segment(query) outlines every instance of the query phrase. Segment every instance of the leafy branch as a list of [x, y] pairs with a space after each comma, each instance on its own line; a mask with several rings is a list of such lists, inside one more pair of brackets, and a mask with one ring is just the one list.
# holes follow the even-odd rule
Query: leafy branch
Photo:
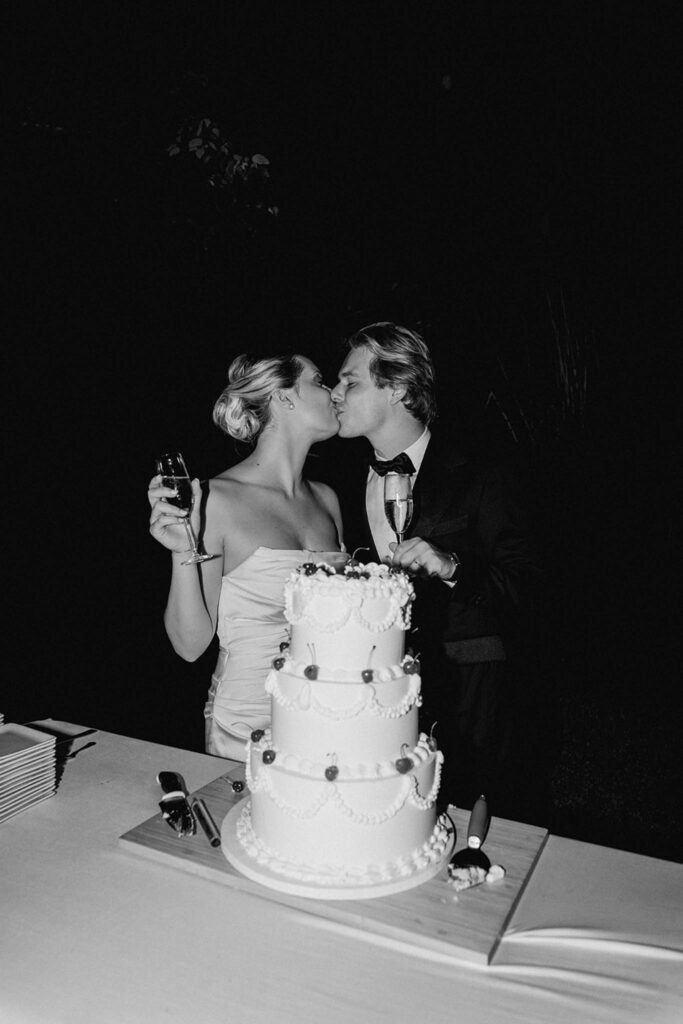
[[247, 209], [259, 210], [274, 218], [280, 211], [270, 197], [270, 161], [263, 153], [245, 155], [238, 152], [217, 123], [208, 117], [186, 121], [178, 127], [173, 143], [166, 148], [168, 157], [199, 161], [203, 171], [202, 178], [205, 185], [229, 196], [230, 201]]
[[592, 355], [593, 345], [591, 335], [578, 335], [571, 327], [562, 293], [556, 306], [548, 294], [547, 300], [550, 328], [535, 344], [527, 339], [526, 348], [520, 346], [519, 355], [505, 358], [500, 352], [496, 357], [496, 380], [490, 389], [485, 404], [486, 409], [494, 408], [515, 443], [541, 449], [558, 440], [575, 440], [584, 435], [586, 428], [586, 413], [594, 364]]

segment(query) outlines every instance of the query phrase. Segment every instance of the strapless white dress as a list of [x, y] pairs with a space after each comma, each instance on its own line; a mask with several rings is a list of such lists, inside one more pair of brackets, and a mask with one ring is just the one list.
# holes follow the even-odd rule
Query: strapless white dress
[[288, 626], [284, 613], [284, 586], [291, 572], [304, 561], [331, 561], [341, 553], [288, 550], [259, 547], [239, 565], [223, 577], [219, 599], [217, 628], [220, 650], [205, 708], [205, 744], [207, 753], [224, 757], [239, 758], [241, 747], [254, 729], [270, 726], [270, 699], [265, 690], [265, 680], [282, 642], [288, 640]]

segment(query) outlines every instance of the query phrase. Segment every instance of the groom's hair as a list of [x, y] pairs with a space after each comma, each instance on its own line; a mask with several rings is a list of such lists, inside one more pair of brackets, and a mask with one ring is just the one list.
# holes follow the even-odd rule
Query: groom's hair
[[407, 390], [402, 403], [421, 424], [429, 425], [437, 415], [435, 391], [435, 371], [429, 350], [421, 335], [407, 328], [390, 322], [379, 322], [360, 329], [347, 340], [346, 345], [349, 350], [365, 347], [371, 354], [369, 369], [372, 378], [378, 387], [401, 386]]

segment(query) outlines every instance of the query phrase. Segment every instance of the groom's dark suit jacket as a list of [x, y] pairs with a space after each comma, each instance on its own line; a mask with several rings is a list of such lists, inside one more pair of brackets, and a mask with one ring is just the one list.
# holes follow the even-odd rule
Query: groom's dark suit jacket
[[[529, 685], [528, 659], [534, 656], [534, 600], [540, 577], [539, 563], [527, 533], [522, 488], [511, 467], [478, 467], [434, 432], [431, 437], [414, 488], [414, 515], [407, 537], [420, 537], [446, 552], [455, 552], [461, 563], [454, 588], [437, 579], [415, 579], [416, 596], [407, 646], [420, 656], [423, 685], [419, 727], [429, 732], [436, 723], [438, 744], [446, 756], [442, 789], [448, 799], [467, 807], [483, 791], [501, 805], [501, 780], [512, 778], [510, 755], [522, 742], [517, 724], [516, 680], [527, 689]], [[356, 448], [348, 479], [340, 489], [346, 549], [369, 548], [358, 553], [359, 562], [378, 560], [367, 519], [365, 500], [368, 465]]]
[[[420, 537], [446, 552], [455, 552], [460, 562], [456, 585], [450, 588], [437, 579], [416, 580], [416, 599], [412, 621], [418, 629], [410, 645], [461, 662], [500, 660], [501, 644], [489, 639], [501, 637], [503, 648], [528, 626], [536, 584], [540, 575], [538, 561], [528, 537], [519, 486], [511, 470], [500, 467], [481, 468], [432, 433], [415, 485], [413, 519], [406, 537]], [[370, 531], [365, 506], [367, 464], [357, 466], [357, 478], [341, 491], [346, 548], [368, 547], [371, 552], [359, 552], [359, 561], [378, 560]]]

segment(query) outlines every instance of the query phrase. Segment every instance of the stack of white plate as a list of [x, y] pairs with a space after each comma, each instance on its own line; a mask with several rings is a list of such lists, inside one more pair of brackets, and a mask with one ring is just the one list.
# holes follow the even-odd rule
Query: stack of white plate
[[0, 726], [0, 822], [51, 796], [56, 790], [56, 776], [55, 737], [22, 725], [8, 723]]

